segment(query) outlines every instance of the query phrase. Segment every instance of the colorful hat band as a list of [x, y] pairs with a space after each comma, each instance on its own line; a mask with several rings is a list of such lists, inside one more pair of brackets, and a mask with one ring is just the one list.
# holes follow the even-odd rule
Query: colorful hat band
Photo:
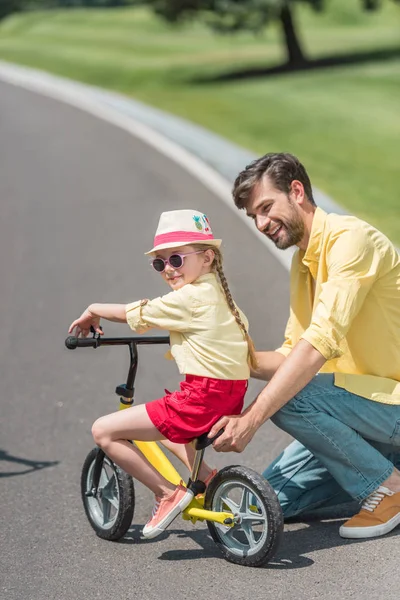
[[199, 232], [178, 231], [157, 235], [154, 239], [154, 247], [167, 243], [182, 242], [182, 243], [209, 240], [214, 240], [213, 234], [206, 234]]

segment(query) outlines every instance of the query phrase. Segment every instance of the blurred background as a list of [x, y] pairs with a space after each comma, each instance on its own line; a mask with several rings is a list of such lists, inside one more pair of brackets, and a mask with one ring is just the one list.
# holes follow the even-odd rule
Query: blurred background
[[[218, 155], [220, 172], [236, 174], [248, 158], [272, 151], [292, 151], [303, 162], [315, 187], [333, 200], [340, 209], [361, 216], [385, 232], [400, 247], [399, 163], [400, 117], [400, 1], [380, 0], [0, 0], [0, 410], [0, 478], [1, 524], [0, 597], [9, 600], [90, 600], [105, 599], [186, 600], [189, 585], [209, 598], [268, 600], [399, 598], [398, 558], [400, 549], [399, 530], [381, 538], [357, 543], [339, 538], [338, 529], [344, 511], [285, 524], [284, 540], [273, 562], [264, 569], [245, 569], [224, 563], [204, 524], [192, 525], [177, 519], [161, 540], [145, 541], [139, 535], [153, 505], [150, 491], [135, 483], [136, 505], [133, 526], [121, 543], [111, 544], [97, 538], [88, 523], [81, 502], [80, 477], [84, 457], [94, 445], [90, 430], [94, 419], [118, 408], [114, 388], [125, 380], [129, 357], [125, 348], [66, 351], [64, 342], [69, 324], [92, 302], [127, 302], [166, 293], [160, 277], [151, 270], [143, 253], [149, 248], [162, 210], [193, 207], [208, 214], [215, 234], [224, 240], [224, 267], [235, 300], [249, 317], [251, 334], [259, 350], [280, 346], [290, 304], [288, 267], [256, 237], [250, 221], [232, 205], [229, 176], [224, 178], [224, 192], [202, 162], [179, 161], [177, 146], [169, 154], [154, 143], [160, 122], [174, 123], [191, 144]], [[22, 71], [6, 63], [26, 66], [129, 96], [134, 103], [112, 94], [118, 105], [145, 103], [149, 128], [142, 136], [92, 112], [39, 88], [19, 85], [7, 71]], [[141, 350], [134, 398], [141, 403], [161, 396], [163, 388], [174, 389], [179, 379], [175, 363], [163, 360], [164, 347]], [[208, 452], [210, 462], [220, 468], [227, 464], [245, 464], [261, 472], [282, 451], [290, 437], [267, 422], [241, 455]], [[128, 335], [123, 325], [106, 323], [106, 335]], [[252, 380], [246, 398], [251, 403], [263, 384]], [[98, 98], [112, 95], [89, 90]]]
[[400, 3], [395, 0], [15, 0], [0, 0], [0, 59], [23, 64], [117, 91], [195, 122], [257, 154], [273, 151], [289, 151], [299, 156], [309, 170], [313, 184], [334, 199], [336, 203], [376, 225], [400, 245], [400, 214], [397, 180], [399, 172], [400, 106]]

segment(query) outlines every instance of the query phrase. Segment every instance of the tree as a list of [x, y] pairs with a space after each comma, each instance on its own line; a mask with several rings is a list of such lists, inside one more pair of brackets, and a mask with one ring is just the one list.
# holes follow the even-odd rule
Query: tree
[[[315, 11], [321, 11], [324, 6], [324, 0], [144, 0], [145, 4], [151, 5], [156, 13], [168, 21], [175, 22], [185, 19], [189, 19], [198, 16], [214, 29], [221, 32], [236, 32], [240, 30], [250, 30], [254, 32], [260, 31], [273, 20], [278, 20], [281, 25], [282, 34], [286, 49], [287, 59], [287, 66], [298, 67], [307, 63], [307, 62], [295, 24], [293, 9], [295, 4], [301, 2], [309, 4]], [[381, 0], [358, 0], [363, 8], [373, 10], [379, 7]]]
[[0, 20], [12, 13], [17, 11], [20, 10], [20, 4], [19, 0], [0, 0]]
[[108, 8], [126, 5], [135, 2], [137, 3], [137, 0], [0, 0], [0, 20], [13, 13], [21, 11], [44, 10], [55, 7], [68, 8], [75, 8], [81, 6], [101, 8]]

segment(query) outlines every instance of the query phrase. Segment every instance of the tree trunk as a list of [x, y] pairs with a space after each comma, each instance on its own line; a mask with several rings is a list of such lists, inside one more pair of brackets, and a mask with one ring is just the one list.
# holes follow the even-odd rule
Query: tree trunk
[[364, 8], [368, 11], [374, 11], [380, 8], [380, 1], [378, 0], [364, 0]]
[[286, 44], [288, 65], [300, 65], [307, 62], [302, 50], [298, 36], [295, 28], [291, 10], [288, 3], [285, 3], [281, 10], [280, 17], [284, 38]]

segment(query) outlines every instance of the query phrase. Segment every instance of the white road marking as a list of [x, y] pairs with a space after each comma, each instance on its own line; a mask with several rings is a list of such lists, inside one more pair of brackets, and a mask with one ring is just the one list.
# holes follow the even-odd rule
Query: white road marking
[[[39, 71], [16, 65], [13, 65], [0, 61], [0, 79], [7, 83], [21, 87], [40, 94], [63, 102], [85, 111], [94, 116], [120, 128], [141, 140], [181, 166], [195, 177], [214, 194], [220, 198], [266, 247], [269, 252], [274, 255], [285, 269], [290, 270], [291, 258], [293, 253], [292, 249], [284, 251], [278, 249], [262, 234], [255, 227], [253, 221], [235, 207], [231, 193], [231, 184], [219, 173], [200, 159], [163, 135], [132, 117], [121, 113], [116, 106], [112, 106], [114, 94], [110, 94], [106, 104], [99, 99], [94, 93], [96, 89], [82, 84]], [[124, 99], [129, 103], [129, 98]]]

